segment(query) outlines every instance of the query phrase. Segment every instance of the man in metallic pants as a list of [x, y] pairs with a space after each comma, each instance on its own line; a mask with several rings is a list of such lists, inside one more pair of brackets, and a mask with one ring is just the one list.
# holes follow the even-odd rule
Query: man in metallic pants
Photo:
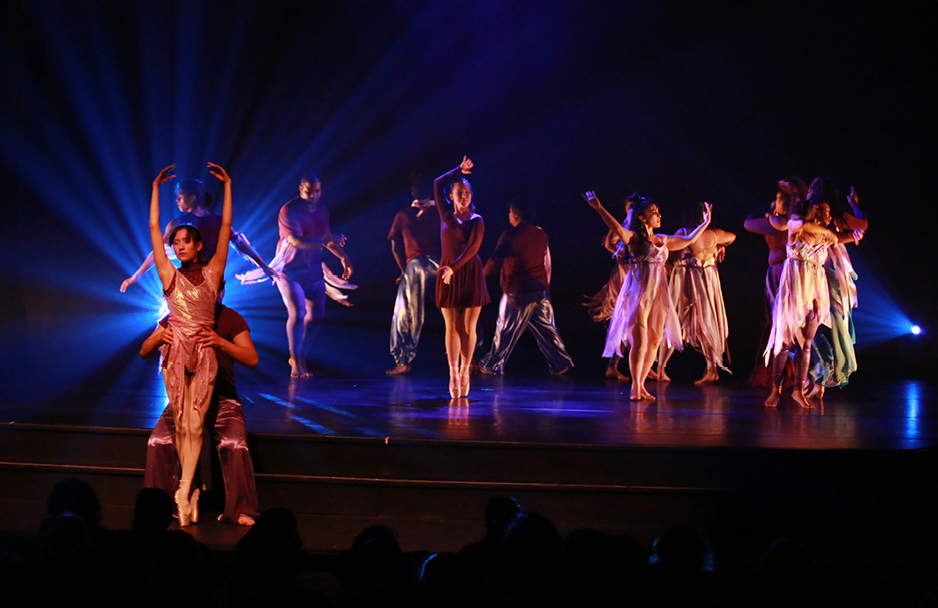
[[411, 206], [397, 213], [388, 237], [394, 257], [401, 271], [390, 331], [390, 352], [397, 366], [385, 372], [389, 375], [405, 374], [411, 370], [410, 364], [416, 355], [416, 350], [423, 324], [427, 296], [433, 297], [441, 250], [440, 231], [440, 220], [429, 188], [416, 185], [412, 188], [413, 201]]
[[523, 211], [518, 205], [512, 204], [509, 211], [510, 228], [501, 234], [495, 250], [485, 266], [486, 276], [501, 269], [500, 283], [503, 293], [499, 308], [499, 315], [491, 350], [480, 362], [480, 371], [485, 374], [503, 374], [505, 364], [521, 334], [528, 328], [534, 334], [541, 352], [547, 360], [551, 375], [562, 375], [574, 366], [555, 327], [553, 308], [549, 299], [550, 267], [549, 238], [541, 228], [523, 219]]

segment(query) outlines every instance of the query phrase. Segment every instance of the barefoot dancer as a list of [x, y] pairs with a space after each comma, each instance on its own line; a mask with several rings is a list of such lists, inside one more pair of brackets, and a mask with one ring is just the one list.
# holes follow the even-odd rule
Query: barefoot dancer
[[350, 259], [343, 247], [345, 237], [335, 236], [330, 232], [329, 210], [318, 202], [322, 192], [321, 180], [314, 176], [302, 176], [299, 188], [299, 195], [289, 201], [281, 208], [278, 218], [279, 236], [277, 259], [283, 261], [282, 275], [275, 280], [288, 313], [286, 326], [292, 378], [306, 378], [311, 376], [307, 369], [307, 358], [312, 340], [325, 314], [326, 287], [321, 260], [324, 247], [339, 258], [343, 266], [342, 280], [348, 280], [354, 271]]
[[[822, 202], [815, 199], [816, 204], [806, 201], [788, 221], [787, 257], [782, 272], [777, 296], [773, 308], [773, 324], [764, 356], [767, 365], [771, 357], [789, 352], [792, 346], [799, 347], [795, 359], [795, 373], [792, 397], [803, 408], [812, 408], [804, 394], [813, 340], [819, 325], [831, 326], [831, 308], [829, 287], [823, 266], [828, 256], [828, 249], [837, 243], [858, 242], [863, 236], [863, 230], [856, 230], [851, 233], [837, 234], [816, 223]], [[774, 408], [778, 403], [781, 392], [780, 379], [774, 379], [772, 390], [764, 405]]]
[[[831, 304], [831, 328], [820, 327], [813, 343], [812, 360], [809, 373], [813, 382], [813, 387], [809, 397], [823, 398], [826, 387], [844, 386], [848, 383], [850, 375], [857, 369], [852, 309], [857, 306], [856, 275], [845, 245], [838, 243], [830, 248], [828, 258], [824, 265], [828, 280]], [[838, 204], [841, 199], [833, 180], [821, 177], [812, 181], [808, 198], [818, 202], [817, 222], [839, 234], [868, 228], [868, 222], [859, 207], [859, 199], [853, 187], [847, 199], [853, 213], [845, 213]]]
[[[631, 262], [631, 257], [627, 247], [620, 239], [617, 231], [610, 229], [603, 240], [604, 248], [612, 254], [616, 264], [603, 288], [583, 304], [589, 308], [589, 312], [594, 321], [601, 322], [607, 322], [611, 319], [619, 293], [627, 275]], [[625, 382], [631, 380], [618, 370], [618, 365], [622, 358], [617, 353], [610, 357], [604, 377]], [[620, 225], [627, 228], [631, 221], [631, 206], [646, 200], [635, 192], [625, 202], [626, 217]], [[627, 349], [627, 344], [622, 346]]]
[[449, 390], [451, 398], [467, 397], [469, 392], [471, 362], [476, 343], [476, 327], [481, 307], [490, 301], [481, 260], [478, 253], [484, 234], [484, 222], [481, 216], [473, 211], [471, 185], [462, 175], [471, 174], [473, 162], [465, 156], [459, 166], [438, 177], [434, 182], [434, 198], [441, 221], [441, 239], [442, 253], [436, 288], [436, 301], [442, 312], [445, 324], [445, 341], [449, 371]]
[[179, 269], [175, 268], [166, 255], [159, 219], [159, 186], [175, 176], [171, 175], [174, 165], [162, 169], [152, 186], [149, 223], [154, 259], [170, 312], [168, 323], [172, 333], [172, 342], [162, 348], [163, 376], [174, 418], [177, 450], [181, 468], [179, 484], [175, 497], [180, 525], [184, 526], [197, 519], [198, 489], [193, 492], [191, 488], [201, 449], [204, 417], [208, 409], [216, 377], [217, 363], [214, 350], [199, 339], [204, 329], [211, 329], [214, 322], [215, 304], [219, 285], [222, 279], [227, 258], [232, 212], [231, 180], [223, 168], [213, 163], [208, 163], [209, 171], [225, 185], [224, 200], [216, 252], [206, 266], [201, 263], [197, 254], [202, 247], [200, 232], [188, 225], [180, 225], [170, 234], [170, 242], [181, 264]]
[[632, 254], [633, 262], [619, 295], [610, 325], [603, 356], [608, 357], [614, 354], [623, 355], [622, 344], [627, 341], [629, 348], [629, 363], [632, 379], [631, 400], [652, 400], [656, 399], [644, 387], [644, 382], [651, 368], [663, 336], [672, 346], [681, 347], [679, 322], [669, 293], [664, 265], [668, 252], [682, 249], [694, 243], [708, 226], [710, 219], [710, 205], [705, 203], [704, 221], [688, 235], [656, 235], [653, 230], [661, 226], [661, 216], [655, 203], [647, 199], [635, 207], [629, 228], [622, 227], [602, 205], [594, 192], [588, 191], [581, 196], [596, 210], [609, 228], [615, 230]]
[[397, 366], [385, 372], [389, 375], [407, 374], [411, 369], [410, 364], [415, 356], [424, 321], [424, 309], [427, 291], [434, 288], [440, 261], [440, 216], [433, 211], [434, 201], [428, 187], [415, 183], [412, 189], [413, 200], [409, 208], [399, 211], [395, 216], [388, 238], [391, 242], [392, 253], [401, 271], [391, 324], [390, 343], [390, 352]]
[[501, 375], [512, 351], [522, 333], [527, 329], [534, 335], [541, 353], [546, 357], [551, 375], [562, 375], [569, 371], [574, 365], [556, 328], [553, 307], [549, 298], [551, 270], [551, 261], [548, 236], [544, 230], [525, 219], [525, 211], [518, 203], [509, 206], [509, 222], [512, 227], [503, 232], [494, 251], [484, 267], [487, 276], [500, 270], [500, 284], [503, 293], [499, 307], [499, 314], [491, 349], [480, 361], [480, 371], [485, 374]]
[[772, 325], [772, 312], [782, 271], [786, 257], [787, 223], [790, 212], [806, 199], [807, 187], [804, 181], [797, 177], [792, 177], [778, 181], [776, 196], [768, 211], [757, 211], [745, 219], [744, 226], [747, 231], [763, 235], [769, 249], [768, 266], [765, 282], [765, 323], [757, 354], [757, 361], [748, 383], [753, 386], [768, 387], [781, 384], [788, 360], [786, 352], [781, 352], [773, 358], [769, 367], [764, 363], [762, 357]]
[[[683, 342], [703, 354], [707, 362], [706, 373], [695, 384], [700, 385], [719, 380], [718, 369], [728, 371], [723, 364], [723, 355], [727, 350], [728, 325], [717, 264], [725, 247], [734, 242], [737, 235], [730, 232], [708, 228], [675, 260], [669, 283], [670, 294], [680, 319]], [[662, 342], [657, 371], [657, 381], [670, 382], [666, 372], [666, 364], [675, 349]], [[695, 215], [689, 225], [698, 225], [702, 220], [704, 204], [696, 204]], [[678, 230], [679, 235], [688, 234], [693, 228], [685, 227]]]

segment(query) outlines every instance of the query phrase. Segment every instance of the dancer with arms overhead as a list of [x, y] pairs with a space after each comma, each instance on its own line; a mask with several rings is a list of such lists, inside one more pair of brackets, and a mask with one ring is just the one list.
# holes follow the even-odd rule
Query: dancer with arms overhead
[[162, 365], [164, 381], [174, 417], [176, 446], [181, 468], [179, 486], [175, 493], [180, 525], [187, 525], [198, 518], [198, 489], [192, 490], [192, 482], [200, 455], [204, 419], [210, 403], [217, 371], [217, 363], [214, 349], [199, 338], [213, 327], [217, 294], [225, 268], [231, 231], [232, 206], [231, 179], [221, 166], [208, 162], [209, 171], [225, 185], [224, 200], [216, 251], [209, 262], [203, 266], [198, 254], [202, 247], [200, 231], [185, 223], [175, 228], [170, 236], [170, 243], [182, 266], [177, 269], [170, 261], [165, 251], [159, 216], [159, 186], [174, 177], [171, 173], [175, 165], [164, 168], [152, 183], [149, 224], [154, 261], [161, 281], [170, 313], [168, 325], [172, 333], [172, 342], [162, 347]]

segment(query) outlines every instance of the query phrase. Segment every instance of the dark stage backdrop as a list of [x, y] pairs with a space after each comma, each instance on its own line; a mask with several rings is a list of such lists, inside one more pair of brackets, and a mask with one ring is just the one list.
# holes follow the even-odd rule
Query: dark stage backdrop
[[[777, 178], [831, 175], [845, 191], [855, 185], [872, 224], [866, 240], [852, 252], [860, 274], [859, 378], [917, 376], [935, 368], [935, 293], [931, 214], [933, 145], [929, 131], [935, 65], [930, 64], [931, 15], [894, 4], [868, 9], [853, 3], [780, 3], [634, 2], [281, 2], [25, 2], [2, 3], [0, 129], [3, 210], [0, 292], [0, 378], [8, 386], [44, 379], [60, 388], [91, 381], [124, 385], [154, 371], [136, 359], [136, 349], [155, 321], [160, 298], [155, 273], [122, 295], [117, 288], [148, 253], [147, 207], [150, 182], [161, 167], [176, 161], [179, 178], [198, 177], [214, 188], [205, 160], [225, 165], [234, 179], [235, 224], [268, 260], [275, 253], [277, 211], [294, 194], [302, 171], [319, 173], [335, 230], [346, 234], [355, 267], [354, 309], [331, 306], [316, 361], [340, 374], [377, 373], [390, 366], [387, 333], [397, 273], [386, 238], [395, 211], [409, 204], [409, 174], [433, 178], [468, 154], [478, 167], [470, 179], [487, 228], [483, 257], [492, 249], [514, 200], [532, 207], [551, 238], [555, 268], [553, 295], [560, 327], [583, 375], [600, 374], [603, 329], [589, 321], [578, 302], [603, 284], [612, 264], [599, 242], [606, 229], [578, 194], [592, 188], [620, 218], [622, 198], [636, 190], [659, 201], [666, 231], [677, 230], [684, 207], [700, 199], [714, 203], [713, 225], [739, 234], [721, 267], [730, 323], [735, 379], [747, 376], [762, 327], [762, 287], [766, 253], [762, 238], [743, 232], [742, 218], [772, 201]], [[230, 276], [250, 267], [232, 254], [227, 302], [246, 316], [262, 354], [259, 376], [280, 379], [286, 369], [285, 310], [270, 285], [240, 286]], [[425, 358], [444, 371], [440, 319], [433, 316]], [[163, 190], [163, 222], [175, 213], [168, 186]], [[897, 327], [920, 323], [926, 334], [915, 340]], [[533, 370], [544, 371], [533, 347], [522, 345]], [[497, 309], [490, 305], [482, 317], [489, 335]]]

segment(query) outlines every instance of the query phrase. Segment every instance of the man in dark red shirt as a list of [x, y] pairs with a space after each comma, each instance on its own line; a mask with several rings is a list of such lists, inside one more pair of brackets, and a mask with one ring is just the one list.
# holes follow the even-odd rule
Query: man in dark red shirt
[[492, 255], [485, 265], [485, 274], [490, 275], [501, 268], [500, 285], [503, 292], [499, 308], [499, 315], [491, 350], [480, 362], [480, 371], [487, 374], [503, 374], [505, 364], [521, 334], [528, 328], [534, 334], [541, 352], [547, 360], [551, 374], [562, 375], [574, 366], [555, 327], [553, 308], [549, 299], [550, 267], [549, 238], [541, 228], [523, 220], [523, 212], [519, 206], [512, 204], [509, 211], [510, 228], [502, 233]]
[[[214, 330], [204, 330], [199, 340], [215, 348], [218, 368], [212, 399], [204, 425], [207, 442], [209, 433], [217, 444], [226, 495], [224, 512], [218, 518], [221, 522], [252, 526], [257, 515], [257, 500], [252, 463], [246, 440], [246, 428], [243, 411], [234, 383], [234, 362], [254, 368], [258, 363], [258, 355], [251, 339], [248, 325], [238, 313], [218, 303], [216, 310]], [[171, 497], [178, 487], [179, 463], [174, 441], [175, 428], [172, 410], [167, 406], [152, 431], [148, 443], [144, 486], [164, 489]], [[140, 353], [144, 359], [154, 355], [162, 345], [172, 343], [171, 331], [164, 318], [143, 344]], [[203, 450], [203, 465], [207, 464], [207, 451]]]
[[288, 312], [286, 327], [290, 357], [291, 378], [306, 378], [312, 376], [306, 368], [310, 345], [318, 327], [324, 317], [326, 290], [322, 267], [322, 249], [326, 248], [340, 260], [343, 266], [342, 278], [346, 280], [352, 275], [353, 267], [350, 259], [344, 248], [344, 237], [332, 235], [328, 209], [318, 201], [322, 192], [322, 184], [318, 177], [305, 174], [301, 179], [298, 196], [290, 200], [282, 207], [278, 216], [279, 239], [277, 250], [284, 263], [281, 276], [277, 278], [276, 283]]
[[390, 352], [397, 366], [387, 371], [388, 376], [410, 372], [410, 364], [415, 356], [424, 319], [426, 296], [434, 297], [435, 282], [440, 262], [440, 219], [434, 208], [434, 201], [428, 188], [415, 185], [412, 189], [413, 202], [411, 206], [397, 213], [388, 236], [393, 254], [401, 272], [391, 325], [390, 342]]

